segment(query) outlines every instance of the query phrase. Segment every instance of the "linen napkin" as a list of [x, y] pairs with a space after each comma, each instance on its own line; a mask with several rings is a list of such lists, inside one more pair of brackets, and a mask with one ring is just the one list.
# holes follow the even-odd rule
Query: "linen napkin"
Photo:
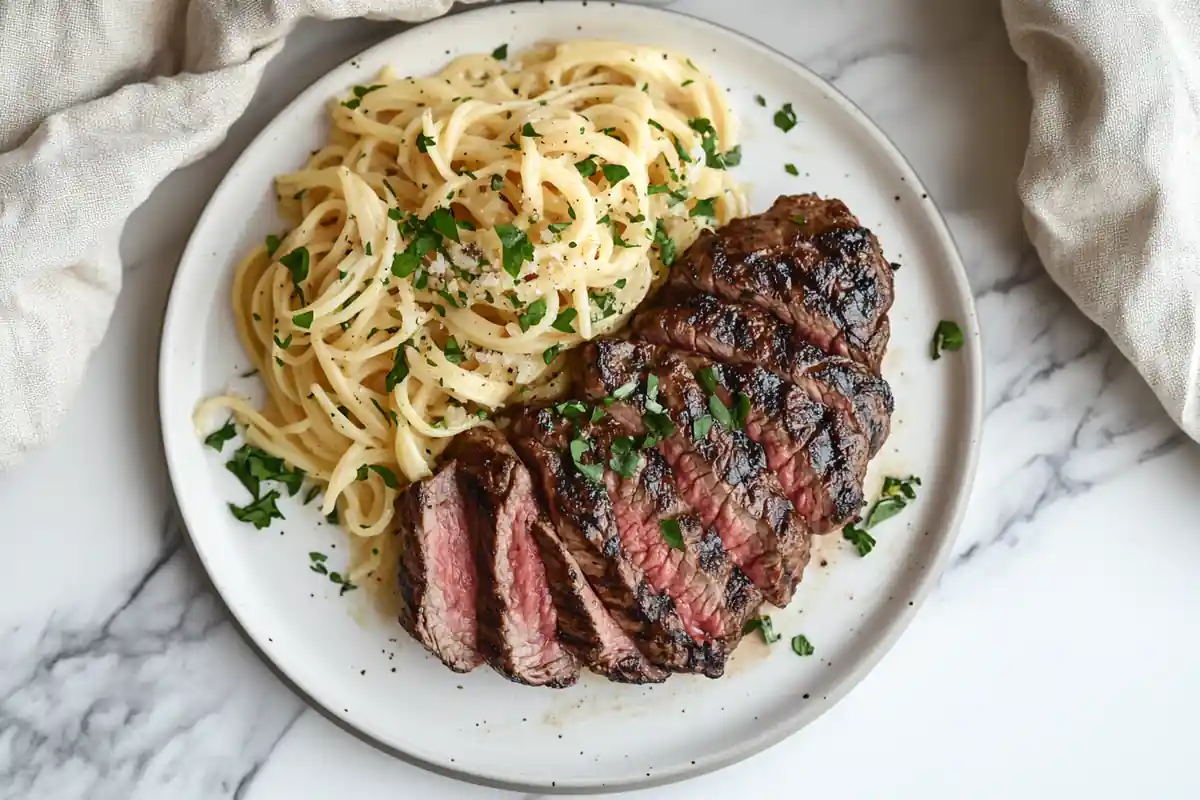
[[363, 16], [416, 22], [446, 13], [455, 0], [48, 0], [0, 3], [0, 238], [0, 470], [12, 465], [52, 435], [80, 384], [89, 357], [105, 332], [122, 279], [117, 242], [126, 219], [166, 175], [211, 151], [245, 109], [269, 60], [281, 49], [283, 36], [303, 17], [330, 19]]
[[1105, 330], [1146, 379], [1172, 417], [1192, 437], [1200, 441], [1200, 3], [1196, 0], [1004, 0], [1003, 10], [1014, 50], [1026, 62], [1033, 103], [1030, 145], [1019, 185], [1028, 231], [1047, 270], [1083, 311]]

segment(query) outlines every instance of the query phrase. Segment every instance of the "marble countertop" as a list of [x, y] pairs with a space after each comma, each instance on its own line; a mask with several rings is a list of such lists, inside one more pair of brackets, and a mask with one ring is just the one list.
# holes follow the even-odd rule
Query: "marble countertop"
[[[1200, 449], [1180, 435], [1118, 351], [1051, 285], [1023, 231], [1015, 186], [1025, 147], [1029, 104], [1021, 65], [1010, 52], [996, 0], [845, 0], [835, 3], [680, 0], [675, 7], [753, 35], [817, 70], [863, 107], [910, 157], [948, 218], [965, 257], [982, 318], [987, 364], [986, 425], [978, 480], [950, 569], [908, 633], [859, 688], [817, 723], [750, 761], [693, 782], [640, 793], [662, 799], [715, 795], [873, 797], [1200, 797], [1200, 771], [1194, 770], [1194, 720], [1200, 716], [1200, 643], [1194, 609], [1200, 608], [1200, 541], [1193, 516], [1200, 479]], [[298, 798], [382, 796], [466, 798], [502, 795], [420, 771], [364, 745], [307, 707], [275, 678], [237, 634], [183, 539], [173, 508], [158, 431], [155, 382], [158, 333], [174, 266], [203, 205], [239, 151], [299, 90], [332, 67], [397, 30], [397, 25], [354, 21], [302, 25], [272, 65], [249, 112], [215, 154], [169, 178], [134, 216], [124, 234], [125, 285], [112, 326], [58, 439], [17, 470], [0, 476], [0, 581], [0, 798]]]

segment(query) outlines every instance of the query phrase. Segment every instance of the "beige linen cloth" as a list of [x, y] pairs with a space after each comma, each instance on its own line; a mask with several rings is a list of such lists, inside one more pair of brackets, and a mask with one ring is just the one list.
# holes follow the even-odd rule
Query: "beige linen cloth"
[[125, 220], [165, 176], [214, 149], [249, 103], [264, 69], [295, 22], [308, 17], [330, 19], [365, 16], [414, 22], [447, 13], [453, 0], [0, 0], [0, 469], [11, 466], [54, 433], [79, 386], [89, 358], [106, 330], [122, 280], [117, 244]]
[[[118, 237], [127, 217], [166, 175], [214, 148], [249, 102], [264, 68], [298, 18], [370, 16], [417, 21], [447, 12], [450, 0], [0, 0], [0, 469], [10, 466], [52, 435], [80, 384], [89, 357], [105, 332], [121, 282]], [[1200, 160], [1197, 137], [1200, 102], [1200, 0], [1002, 0], [1014, 48], [1027, 63], [1035, 104], [1029, 155], [1020, 185], [1031, 236], [1051, 274], [1138, 366], [1176, 420], [1194, 437], [1200, 434], [1198, 301], [1200, 297]]]
[[1105, 330], [1146, 379], [1175, 421], [1193, 438], [1200, 440], [1200, 0], [1004, 0], [1003, 9], [1014, 50], [1026, 62], [1033, 103], [1030, 146], [1019, 184], [1028, 232], [1048, 272], [1091, 319]]

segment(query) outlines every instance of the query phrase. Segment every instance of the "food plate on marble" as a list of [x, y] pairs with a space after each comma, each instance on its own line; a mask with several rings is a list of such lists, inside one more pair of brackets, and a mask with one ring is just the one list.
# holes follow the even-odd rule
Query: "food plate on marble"
[[[977, 448], [982, 380], [977, 325], [964, 271], [944, 222], [907, 162], [861, 111], [813, 74], [757, 42], [685, 15], [638, 7], [558, 3], [480, 9], [423, 25], [372, 48], [314, 84], [266, 128], [225, 177], [197, 226], [177, 273], [163, 334], [160, 373], [161, 417], [171, 476], [187, 528], [212, 581], [249, 637], [301, 695], [371, 743], [408, 760], [476, 782], [531, 791], [599, 791], [644, 787], [697, 775], [745, 758], [806, 725], [844, 695], [891, 647], [940, 573], [969, 493]], [[274, 233], [286, 229], [271, 186], [327, 143], [329, 98], [365, 99], [381, 69], [426, 76], [460, 54], [517, 52], [545, 42], [616, 40], [680, 52], [727, 90], [724, 99], [740, 122], [740, 163], [730, 172], [747, 191], [748, 206], [732, 216], [764, 211], [780, 196], [811, 192], [845, 201], [897, 265], [890, 343], [881, 368], [897, 399], [889, 437], [866, 473], [865, 492], [870, 501], [915, 488], [889, 479], [918, 476], [922, 482], [901, 513], [871, 528], [874, 546], [867, 555], [862, 534], [814, 536], [810, 562], [790, 604], [754, 615], [743, 643], [724, 661], [721, 679], [679, 674], [662, 683], [620, 685], [585, 672], [570, 687], [553, 691], [508, 683], [489, 670], [452, 673], [404, 632], [385, 600], [370, 591], [347, 591], [351, 549], [345, 533], [305, 501], [309, 491], [278, 499], [282, 519], [240, 507], [240, 522], [229, 510], [248, 484], [225, 466], [237, 441], [219, 454], [198, 435], [195, 414], [206, 397], [233, 393], [264, 400], [238, 337], [229, 300], [236, 264]], [[963, 335], [962, 348], [934, 361], [929, 350], [941, 321], [953, 321]]]

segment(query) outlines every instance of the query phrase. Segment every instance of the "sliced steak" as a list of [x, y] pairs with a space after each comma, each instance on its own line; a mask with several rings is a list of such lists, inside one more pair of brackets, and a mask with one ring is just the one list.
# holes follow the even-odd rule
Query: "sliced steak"
[[656, 683], [665, 680], [669, 673], [651, 664], [629, 635], [613, 618], [590, 585], [579, 564], [551, 525], [540, 521], [533, 528], [545, 565], [556, 608], [559, 637], [581, 662], [594, 671], [614, 681], [625, 683]]
[[451, 460], [434, 476], [410, 485], [397, 500], [399, 563], [399, 587], [403, 603], [400, 615], [401, 625], [418, 641], [454, 671], [466, 673], [483, 662], [477, 648], [476, 598], [477, 580], [473, 551], [469, 537], [466, 508], [457, 484], [457, 465]]
[[[812, 398], [808, 393], [772, 372], [753, 365], [726, 365], [701, 355], [680, 354], [703, 388], [710, 384], [718, 399], [729, 409], [736, 408], [742, 395], [747, 399], [749, 409], [744, 428], [748, 436], [763, 447], [769, 469], [774, 473], [785, 493], [813, 533], [825, 533], [839, 529], [857, 516], [863, 504], [863, 481], [869, 456], [866, 438], [837, 412]], [[647, 356], [656, 368], [679, 356], [667, 348], [651, 346]]]
[[689, 635], [670, 597], [656, 590], [642, 569], [635, 565], [625, 549], [617, 523], [617, 514], [606, 486], [591, 481], [574, 467], [567, 452], [571, 423], [548, 409], [526, 409], [515, 418], [510, 432], [516, 446], [532, 470], [544, 494], [559, 536], [607, 610], [653, 664], [671, 671], [721, 675], [725, 650], [698, 642]]
[[[626, 454], [635, 444], [633, 432], [616, 420], [607, 419], [587, 432], [590, 440], [608, 465], [603, 476], [616, 512], [623, 548], [635, 565], [643, 571], [655, 589], [670, 596], [687, 632], [698, 642], [712, 641], [714, 650], [720, 647], [729, 654], [742, 636], [743, 625], [761, 604], [762, 596], [741, 570], [733, 564], [715, 527], [705, 526], [678, 494], [673, 483], [670, 467], [662, 453], [653, 447], [628, 457], [624, 476], [612, 468], [614, 441], [624, 441]], [[668, 532], [672, 537], [678, 531], [679, 541], [668, 541]]]
[[640, 312], [634, 319], [633, 328], [636, 334], [653, 343], [705, 355], [723, 363], [756, 365], [773, 372], [805, 390], [814, 400], [843, 413], [850, 424], [866, 436], [871, 456], [878, 452], [889, 433], [893, 402], [892, 392], [886, 381], [850, 360], [832, 355], [798, 338], [790, 327], [776, 320], [772, 315], [754, 307], [721, 300], [709, 294], [696, 294], [683, 299], [677, 305]]
[[466, 518], [474, 549], [478, 583], [477, 599], [478, 649], [486, 661], [501, 674], [516, 682], [557, 688], [571, 685], [578, 679], [578, 662], [558, 639], [555, 607], [533, 531], [538, 524], [546, 524], [528, 472], [499, 432], [479, 427], [457, 437], [447, 454], [458, 462], [458, 481], [465, 505]]
[[[767, 600], [780, 607], [789, 602], [809, 557], [810, 533], [768, 467], [764, 449], [741, 429], [729, 430], [714, 424], [702, 438], [694, 437], [696, 420], [709, 415], [708, 399], [680, 357], [668, 358], [660, 365], [653, 364], [655, 348], [642, 343], [601, 340], [584, 347], [584, 392], [594, 400], [618, 394], [623, 398], [611, 405], [610, 413], [640, 433], [647, 432], [647, 422], [654, 422], [650, 429], [666, 435], [655, 446], [665, 458], [680, 497], [694, 510], [703, 526], [714, 526], [733, 562], [747, 574]], [[662, 414], [669, 416], [672, 430], [663, 431]]]
[[887, 314], [893, 300], [893, 273], [875, 236], [865, 228], [841, 201], [810, 195], [780, 197], [766, 213], [734, 220], [717, 231], [703, 233], [671, 270], [668, 293], [685, 293], [695, 290], [759, 306], [795, 328], [806, 340], [832, 353], [849, 357], [877, 373], [890, 335]]

